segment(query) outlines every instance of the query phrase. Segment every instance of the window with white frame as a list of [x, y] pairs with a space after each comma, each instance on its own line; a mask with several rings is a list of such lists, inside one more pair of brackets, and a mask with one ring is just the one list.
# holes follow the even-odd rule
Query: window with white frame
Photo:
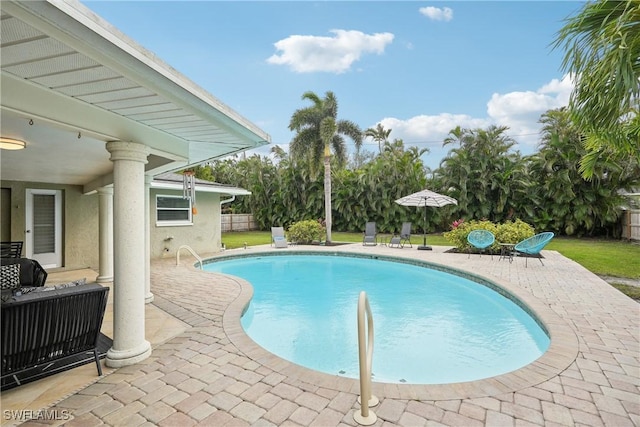
[[160, 226], [179, 225], [192, 225], [192, 211], [191, 200], [187, 198], [186, 199], [181, 196], [157, 195], [156, 198], [156, 224]]

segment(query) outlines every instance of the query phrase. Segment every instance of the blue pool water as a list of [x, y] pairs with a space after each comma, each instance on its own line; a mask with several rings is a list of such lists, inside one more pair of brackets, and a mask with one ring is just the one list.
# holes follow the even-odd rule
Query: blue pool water
[[242, 277], [254, 286], [254, 296], [241, 322], [248, 335], [261, 346], [280, 357], [315, 370], [354, 378], [358, 377], [357, 302], [360, 291], [366, 291], [371, 306], [374, 325], [373, 381], [396, 383], [435, 384], [468, 381], [491, 377], [523, 367], [541, 356], [549, 346], [549, 337], [529, 315], [512, 301], [487, 287], [455, 275], [414, 265], [364, 258], [303, 255], [279, 255], [241, 258], [208, 263], [204, 269]]

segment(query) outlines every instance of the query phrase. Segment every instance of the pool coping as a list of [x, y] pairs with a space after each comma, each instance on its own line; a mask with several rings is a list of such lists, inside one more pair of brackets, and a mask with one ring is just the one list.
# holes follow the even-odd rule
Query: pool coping
[[[533, 362], [519, 369], [493, 377], [474, 381], [444, 384], [407, 384], [372, 382], [372, 391], [375, 396], [386, 398], [428, 400], [446, 400], [484, 397], [521, 390], [544, 382], [558, 375], [570, 366], [578, 356], [579, 344], [577, 335], [567, 322], [541, 301], [529, 293], [503, 280], [481, 276], [468, 271], [431, 262], [412, 259], [401, 256], [377, 255], [349, 252], [333, 249], [329, 251], [288, 249], [286, 255], [332, 255], [379, 259], [425, 266], [476, 280], [488, 286], [508, 297], [525, 309], [543, 326], [550, 338], [550, 345], [546, 352]], [[242, 327], [240, 319], [250, 302], [253, 295], [253, 287], [246, 280], [233, 276], [240, 287], [239, 295], [229, 304], [223, 315], [222, 327], [229, 340], [248, 357], [278, 373], [311, 384], [333, 390], [354, 393], [359, 393], [359, 380], [321, 372], [295, 364], [272, 353], [257, 344], [247, 335]], [[204, 260], [205, 265], [208, 261], [248, 257], [285, 255], [277, 250], [266, 250], [259, 253], [235, 254], [230, 255], [224, 254]]]

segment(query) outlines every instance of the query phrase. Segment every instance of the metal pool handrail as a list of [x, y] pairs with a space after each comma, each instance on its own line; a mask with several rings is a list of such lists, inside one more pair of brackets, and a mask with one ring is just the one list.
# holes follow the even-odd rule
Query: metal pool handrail
[[[361, 408], [360, 412], [356, 411], [353, 416], [355, 421], [361, 425], [373, 425], [377, 420], [377, 416], [368, 408], [378, 405], [379, 401], [377, 397], [371, 395], [372, 357], [373, 359], [374, 335], [374, 330], [373, 319], [371, 309], [365, 292], [361, 291], [359, 296], [357, 321], [358, 329], [359, 362], [360, 374], [360, 396], [357, 400], [361, 403]], [[367, 335], [365, 338], [365, 316], [367, 321], [366, 328]]]
[[177, 267], [180, 263], [180, 250], [183, 249], [187, 249], [198, 261], [200, 265], [200, 269], [202, 270], [203, 268], [203, 264], [202, 260], [189, 245], [183, 245], [178, 248], [178, 249], [176, 253], [176, 265]]

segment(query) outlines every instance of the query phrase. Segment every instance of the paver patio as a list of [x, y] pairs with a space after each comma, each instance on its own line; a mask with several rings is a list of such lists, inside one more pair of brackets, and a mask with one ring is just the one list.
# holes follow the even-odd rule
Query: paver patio
[[[432, 386], [374, 383], [373, 391], [381, 403], [371, 410], [379, 417], [376, 426], [421, 426], [425, 425], [478, 426], [580, 425], [589, 426], [640, 426], [640, 305], [572, 261], [553, 251], [544, 251], [544, 267], [536, 259], [525, 269], [524, 260], [516, 258], [513, 263], [488, 256], [470, 256], [448, 253], [444, 247], [435, 247], [432, 252], [354, 244], [330, 248], [312, 247], [319, 251], [355, 252], [426, 260], [488, 278], [513, 292], [539, 315], [551, 331], [553, 351], [526, 368], [500, 377], [470, 383]], [[359, 410], [357, 381], [300, 368], [261, 349], [242, 333], [239, 316], [251, 295], [251, 287], [244, 280], [200, 271], [192, 265], [193, 259], [184, 258], [181, 266], [175, 266], [175, 258], [152, 262], [152, 291], [156, 297], [153, 304], [190, 325], [184, 332], [155, 347], [150, 358], [136, 365], [114, 370], [91, 385], [60, 401], [48, 410], [52, 413], [69, 413], [71, 420], [31, 420], [23, 425], [114, 426], [158, 425], [163, 426], [222, 425], [354, 426], [353, 412]], [[256, 253], [272, 250], [268, 247], [254, 247], [223, 253]], [[291, 247], [280, 251], [293, 251], [300, 248]]]

